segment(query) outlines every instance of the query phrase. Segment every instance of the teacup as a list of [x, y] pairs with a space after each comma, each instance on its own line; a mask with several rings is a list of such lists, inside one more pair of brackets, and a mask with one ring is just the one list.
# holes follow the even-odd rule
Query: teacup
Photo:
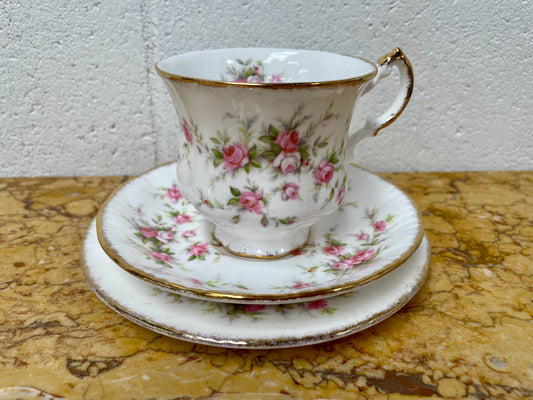
[[[214, 223], [214, 235], [230, 252], [243, 256], [268, 258], [283, 256], [305, 245], [311, 227], [317, 220], [334, 211], [342, 204], [347, 184], [346, 164], [353, 161], [353, 149], [362, 138], [373, 135], [396, 119], [408, 103], [413, 88], [413, 72], [409, 61], [398, 47], [378, 60], [377, 65], [361, 58], [319, 51], [266, 48], [234, 48], [191, 52], [167, 58], [155, 66], [169, 91], [178, 115], [180, 128], [177, 175], [178, 186], [183, 196], [205, 217]], [[399, 69], [400, 87], [389, 109], [379, 117], [367, 119], [363, 128], [352, 132], [350, 126], [357, 98], [368, 91], [390, 72], [394, 65]]]

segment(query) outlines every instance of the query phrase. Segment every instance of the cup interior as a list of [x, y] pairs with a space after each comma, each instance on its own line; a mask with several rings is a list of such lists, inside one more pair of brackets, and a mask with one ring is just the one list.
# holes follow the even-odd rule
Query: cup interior
[[320, 51], [271, 48], [232, 48], [211, 50], [196, 51], [173, 56], [159, 62], [156, 66], [157, 72], [166, 78], [211, 82], [218, 82], [249, 85], [264, 85], [302, 84], [344, 81], [357, 81], [371, 79], [376, 74], [376, 66], [372, 63], [361, 58]]

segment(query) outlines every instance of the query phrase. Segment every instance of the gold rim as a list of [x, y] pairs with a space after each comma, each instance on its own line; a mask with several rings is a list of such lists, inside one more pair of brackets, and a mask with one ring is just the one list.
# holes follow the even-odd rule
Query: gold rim
[[244, 259], [276, 260], [282, 258], [289, 256], [293, 253], [302, 249], [307, 246], [309, 241], [311, 232], [309, 227], [309, 231], [307, 237], [304, 243], [288, 251], [278, 255], [261, 255], [242, 253], [233, 250], [226, 246], [214, 235], [216, 239], [220, 242], [222, 247], [229, 253]]
[[285, 337], [281, 339], [249, 339], [245, 338], [235, 339], [227, 339], [215, 337], [196, 335], [184, 330], [175, 329], [142, 317], [135, 313], [127, 310], [114, 300], [109, 298], [103, 291], [98, 289], [97, 285], [91, 277], [86, 261], [85, 249], [82, 250], [82, 268], [85, 276], [95, 294], [111, 309], [134, 323], [151, 330], [174, 338], [201, 344], [222, 346], [236, 348], [275, 348], [310, 345], [338, 339], [351, 335], [368, 328], [386, 319], [396, 313], [411, 300], [422, 287], [427, 277], [431, 258], [431, 246], [428, 241], [428, 248], [426, 252], [426, 258], [423, 269], [416, 283], [410, 291], [399, 298], [393, 306], [385, 310], [375, 314], [371, 318], [347, 327], [343, 327], [321, 335], [308, 335], [300, 337]]
[[120, 190], [134, 180], [150, 172], [175, 162], [168, 162], [150, 169], [141, 175], [131, 178], [116, 188], [100, 207], [96, 217], [97, 238], [104, 252], [117, 264], [126, 271], [135, 276], [157, 286], [166, 288], [186, 296], [215, 301], [223, 301], [244, 302], [249, 301], [258, 303], [259, 302], [291, 301], [296, 300], [304, 301], [316, 297], [323, 297], [341, 294], [347, 292], [381, 277], [403, 264], [418, 248], [424, 236], [424, 231], [421, 212], [418, 207], [406, 193], [387, 180], [353, 163], [352, 165], [391, 185], [403, 194], [416, 212], [419, 223], [417, 234], [411, 246], [397, 259], [373, 274], [363, 278], [343, 284], [315, 290], [304, 291], [282, 295], [268, 294], [253, 294], [225, 292], [192, 288], [173, 282], [151, 276], [144, 271], [128, 263], [107, 241], [103, 227], [103, 215], [107, 206]]
[[[350, 55], [333, 53], [322, 51], [315, 51], [319, 53], [327, 53], [335, 55], [339, 55], [363, 61], [369, 64], [373, 67], [373, 71], [367, 74], [346, 79], [325, 81], [305, 82], [267, 83], [269, 82], [260, 83], [238, 82], [197, 78], [171, 73], [163, 70], [158, 66], [163, 60], [155, 64], [155, 70], [160, 76], [167, 79], [190, 83], [194, 83], [206, 86], [223, 87], [239, 87], [249, 89], [261, 88], [266, 89], [288, 89], [324, 87], [347, 85], [355, 85], [374, 78], [377, 73], [377, 67], [374, 63], [363, 58]], [[297, 51], [303, 50], [293, 49]], [[285, 50], [283, 49], [275, 49], [278, 50]]]

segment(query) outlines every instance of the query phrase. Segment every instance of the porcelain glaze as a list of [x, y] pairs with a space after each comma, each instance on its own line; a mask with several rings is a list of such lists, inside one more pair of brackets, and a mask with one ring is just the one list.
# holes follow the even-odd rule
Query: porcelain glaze
[[399, 265], [414, 252], [422, 239], [423, 228], [418, 210], [407, 196], [393, 185], [373, 174], [353, 165], [348, 166], [347, 188], [343, 205], [333, 214], [322, 219], [312, 227], [308, 245], [281, 259], [261, 260], [237, 257], [227, 252], [213, 236], [213, 225], [185, 199], [175, 181], [175, 163], [159, 167], [131, 180], [117, 189], [101, 208], [98, 214], [98, 235], [102, 246], [108, 255], [126, 270], [144, 279], [180, 294], [199, 298], [229, 302], [264, 304], [294, 302], [317, 299], [345, 292], [385, 274]]
[[376, 324], [393, 314], [406, 304], [419, 289], [426, 278], [429, 260], [429, 243], [426, 238], [417, 250], [403, 265], [381, 278], [365, 286], [343, 295], [309, 302], [267, 306], [220, 303], [194, 299], [168, 292], [130, 275], [113, 262], [100, 247], [96, 233], [96, 225], [94, 221], [87, 233], [83, 249], [83, 261], [85, 275], [94, 292], [109, 306], [121, 315], [142, 326], [165, 335], [202, 344], [241, 348], [293, 347], [323, 342], [343, 337]]
[[[171, 95], [179, 120], [178, 185], [185, 198], [206, 218], [215, 223], [215, 235], [228, 250], [240, 255], [255, 257], [280, 257], [305, 244], [311, 226], [320, 218], [335, 211], [341, 205], [346, 189], [346, 164], [352, 160], [353, 147], [362, 138], [375, 133], [398, 116], [408, 102], [412, 88], [412, 69], [406, 57], [397, 49], [383, 58], [378, 65], [359, 58], [315, 51], [249, 48], [213, 50], [182, 54], [161, 61], [156, 67]], [[362, 130], [348, 134], [355, 101], [389, 73], [392, 66], [398, 66], [401, 77], [399, 93], [390, 109], [377, 120], [369, 120]]]

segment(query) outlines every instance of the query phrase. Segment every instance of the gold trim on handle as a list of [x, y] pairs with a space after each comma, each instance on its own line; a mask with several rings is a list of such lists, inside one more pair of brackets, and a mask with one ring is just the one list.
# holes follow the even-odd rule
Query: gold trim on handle
[[374, 132], [373, 136], [376, 136], [380, 130], [388, 126], [398, 118], [402, 113], [410, 100], [413, 91], [414, 77], [413, 69], [411, 63], [403, 51], [398, 47], [396, 47], [390, 52], [384, 55], [378, 59], [378, 64], [382, 67], [386, 67], [390, 65], [394, 65], [395, 63], [400, 62], [404, 64], [408, 79], [408, 85], [406, 94], [402, 105], [399, 111], [392, 115], [390, 119], [382, 125]]

